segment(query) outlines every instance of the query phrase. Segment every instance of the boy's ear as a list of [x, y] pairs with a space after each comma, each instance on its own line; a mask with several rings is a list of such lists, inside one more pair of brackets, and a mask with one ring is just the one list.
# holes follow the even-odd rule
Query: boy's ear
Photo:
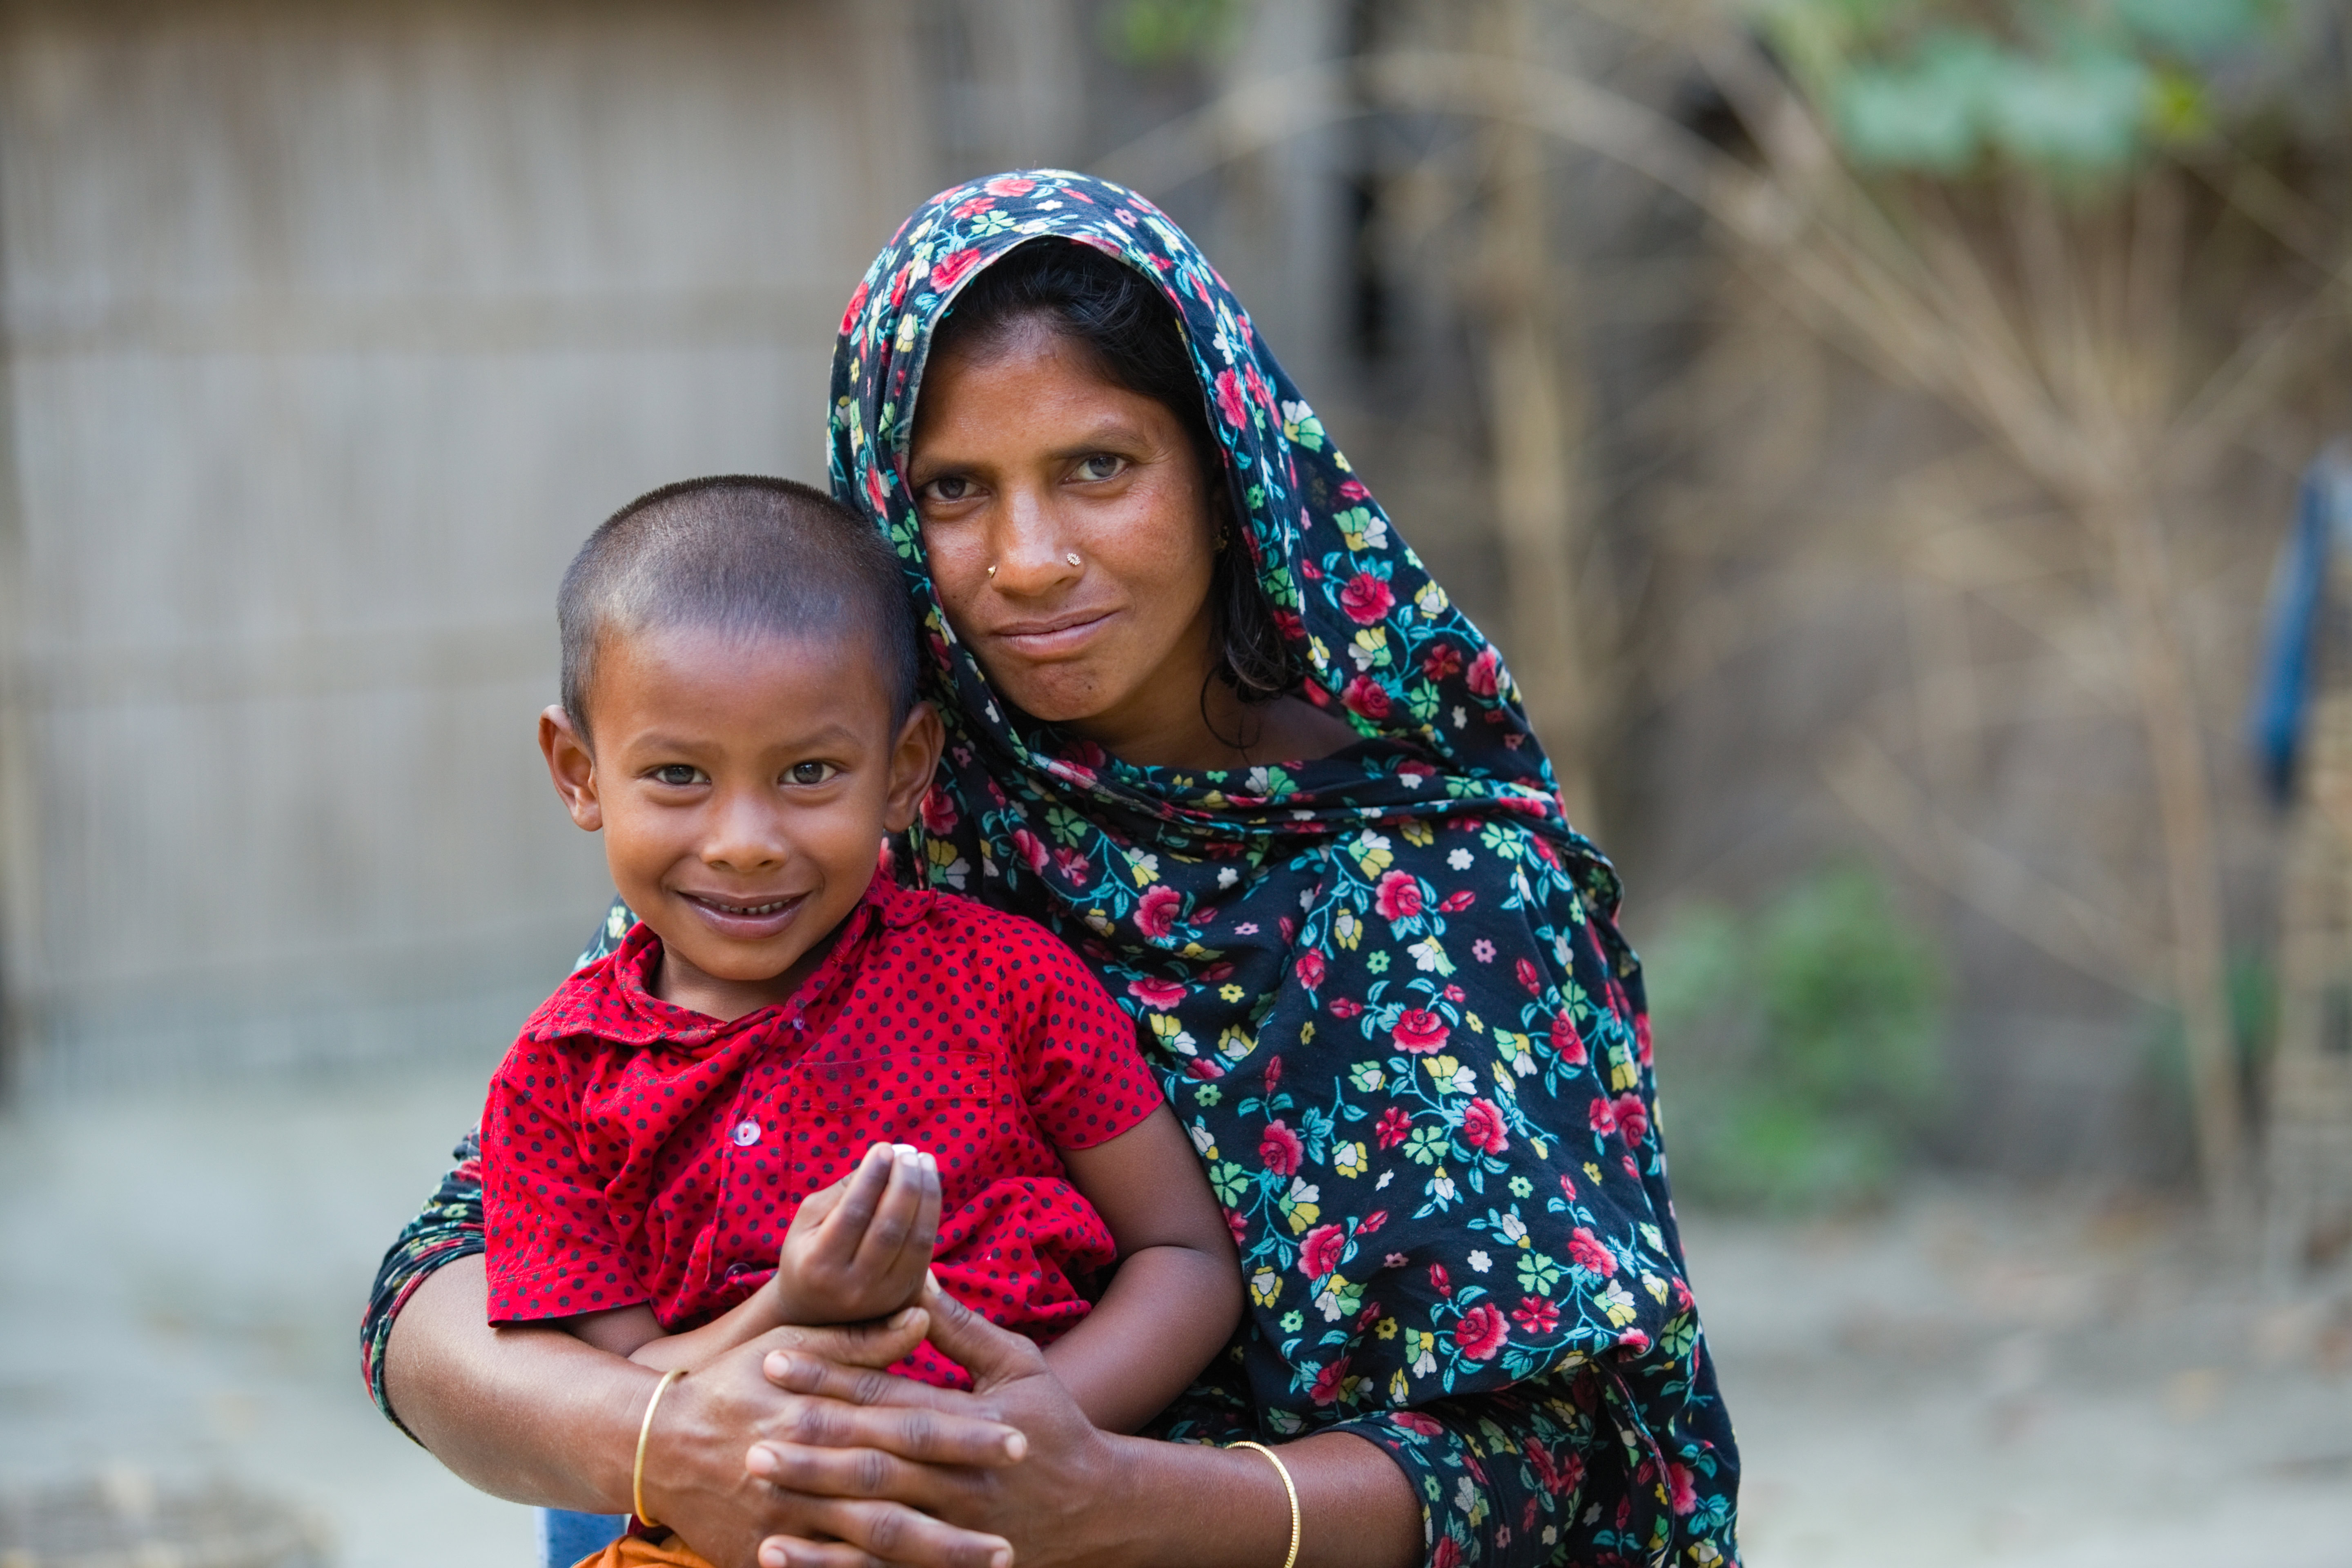
[[886, 829], [892, 833], [903, 831], [914, 822], [935, 773], [943, 747], [944, 734], [940, 721], [931, 704], [920, 700], [914, 705], [898, 736], [892, 754], [885, 817]]
[[594, 775], [593, 758], [587, 742], [562, 705], [551, 705], [544, 710], [539, 719], [539, 743], [555, 787], [576, 825], [584, 830], [595, 832], [602, 828], [602, 813]]

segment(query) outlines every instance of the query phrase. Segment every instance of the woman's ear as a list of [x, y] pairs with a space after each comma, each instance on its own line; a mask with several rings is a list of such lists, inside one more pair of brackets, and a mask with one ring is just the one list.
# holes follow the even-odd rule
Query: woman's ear
[[911, 710], [898, 736], [892, 756], [885, 818], [886, 829], [892, 834], [904, 831], [914, 822], [935, 773], [943, 747], [945, 734], [938, 714], [929, 703], [919, 700]]
[[593, 754], [588, 742], [561, 704], [545, 708], [539, 719], [539, 743], [555, 787], [575, 824], [585, 831], [600, 831], [603, 822]]

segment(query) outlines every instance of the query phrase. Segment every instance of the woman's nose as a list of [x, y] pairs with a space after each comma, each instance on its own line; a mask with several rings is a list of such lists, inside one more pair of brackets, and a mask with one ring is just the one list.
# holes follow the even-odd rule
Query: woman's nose
[[1049, 500], [1024, 488], [1009, 494], [993, 537], [989, 582], [999, 592], [1016, 596], [1033, 596], [1051, 591], [1076, 576], [1081, 569], [1070, 559], [1076, 552], [1067, 545]]

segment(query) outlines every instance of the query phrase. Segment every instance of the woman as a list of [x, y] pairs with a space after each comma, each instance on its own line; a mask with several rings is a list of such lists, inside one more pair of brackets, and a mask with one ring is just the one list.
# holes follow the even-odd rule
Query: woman
[[[944, 1302], [907, 1322], [856, 1332], [790, 1331], [676, 1384], [662, 1405], [646, 1475], [649, 1510], [717, 1562], [767, 1564], [1084, 1563], [1284, 1563], [1295, 1520], [1297, 1563], [1726, 1563], [1733, 1559], [1737, 1458], [1685, 1283], [1657, 1132], [1637, 963], [1614, 930], [1614, 873], [1567, 822], [1500, 658], [1403, 545], [1198, 250], [1156, 208], [1119, 186], [1050, 171], [958, 186], [921, 207], [876, 261], [845, 314], [834, 370], [833, 483], [894, 541], [929, 641], [929, 694], [949, 725], [950, 748], [913, 848], [921, 875], [1048, 923], [1133, 1011], [1236, 1232], [1254, 1306], [1234, 1350], [1147, 1439], [1089, 1429], [1026, 1345]], [[462, 1165], [386, 1261], [367, 1342], [377, 1395], [447, 1464], [488, 1489], [552, 1505], [623, 1510], [650, 1378], [565, 1338], [484, 1328], [477, 1191]], [[976, 1374], [970, 1395], [873, 1377], [923, 1328]], [[1279, 1443], [1280, 1476], [1256, 1453], [1201, 1446], [1247, 1437]]]

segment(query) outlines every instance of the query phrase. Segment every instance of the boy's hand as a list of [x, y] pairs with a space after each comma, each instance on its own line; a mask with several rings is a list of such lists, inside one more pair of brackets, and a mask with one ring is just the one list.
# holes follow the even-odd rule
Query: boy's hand
[[935, 1157], [907, 1145], [875, 1144], [846, 1178], [806, 1198], [793, 1218], [782, 1249], [774, 1285], [785, 1322], [812, 1326], [882, 1318], [915, 1302], [921, 1293], [936, 1242], [940, 1205], [940, 1187]]

